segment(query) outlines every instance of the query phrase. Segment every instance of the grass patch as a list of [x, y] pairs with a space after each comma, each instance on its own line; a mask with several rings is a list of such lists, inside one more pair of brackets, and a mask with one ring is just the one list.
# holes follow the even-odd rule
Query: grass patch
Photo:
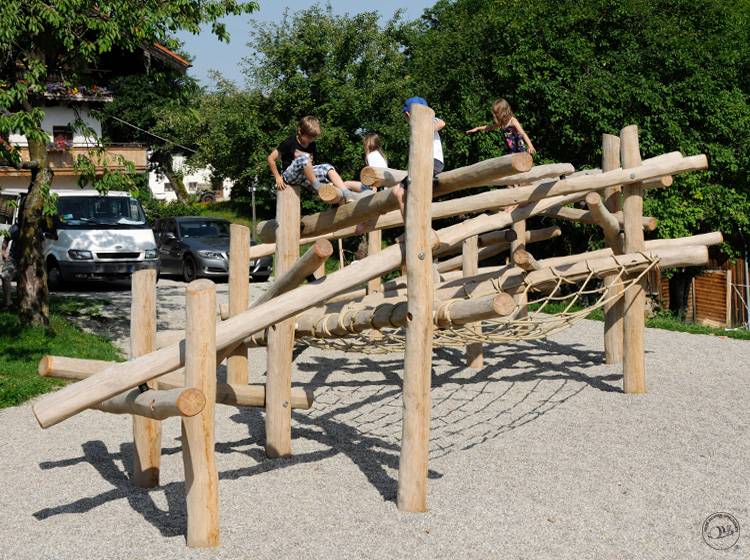
[[118, 348], [105, 338], [85, 332], [66, 319], [63, 315], [83, 314], [90, 310], [101, 309], [101, 303], [75, 298], [54, 298], [51, 302], [51, 327], [49, 331], [41, 327], [21, 328], [14, 313], [0, 312], [0, 408], [15, 406], [33, 397], [47, 392], [64, 384], [64, 381], [38, 376], [37, 365], [42, 356], [48, 354], [80, 358], [120, 361], [124, 358]]
[[[660, 311], [651, 317], [647, 318], [646, 323], [647, 327], [694, 334], [700, 334], [725, 337], [743, 340], [750, 340], [750, 330], [742, 329], [727, 330], [723, 328], [706, 326], [682, 321], [677, 317], [668, 311]], [[560, 313], [565, 310], [566, 305], [560, 302], [551, 302], [544, 307], [544, 312], [550, 314]], [[605, 319], [602, 308], [595, 310], [587, 315], [587, 319], [602, 321]], [[539, 310], [540, 304], [529, 304], [529, 311]], [[572, 306], [569, 311], [574, 312], [584, 308], [581, 306]]]

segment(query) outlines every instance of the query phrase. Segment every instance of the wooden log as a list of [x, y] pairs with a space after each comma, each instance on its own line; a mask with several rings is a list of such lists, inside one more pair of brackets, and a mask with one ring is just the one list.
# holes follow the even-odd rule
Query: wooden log
[[[368, 233], [368, 256], [380, 252], [382, 248], [382, 233], [379, 229]], [[368, 281], [367, 287], [367, 293], [370, 294], [377, 293], [382, 291], [382, 281], [380, 277]]]
[[[510, 261], [526, 270], [533, 269], [532, 256], [525, 251], [526, 241], [526, 220], [515, 222], [512, 226], [513, 230], [516, 235], [516, 239], [510, 243], [510, 249], [512, 257], [517, 254], [515, 253], [526, 255], [529, 259], [518, 263], [512, 258]], [[517, 317], [521, 319], [528, 316], [528, 297], [526, 291], [520, 291], [513, 296], [517, 307]]]
[[[83, 380], [116, 364], [116, 362], [81, 359], [47, 355], [40, 360], [38, 368], [40, 375], [50, 377], [73, 380]], [[217, 383], [216, 402], [225, 405], [244, 407], [265, 407], [265, 386], [258, 384], [249, 385], [245, 384], [238, 385], [223, 383]], [[314, 394], [312, 390], [299, 387], [292, 387], [291, 405], [293, 409], [310, 409], [314, 401]], [[180, 368], [171, 373], [158, 378], [158, 390], [165, 390], [176, 389], [184, 387], [184, 368]]]
[[[644, 277], [638, 284], [624, 293], [623, 337], [623, 390], [629, 394], [641, 394], [646, 392], [645, 369], [645, 328], [646, 280]], [[623, 186], [624, 243], [624, 252], [629, 253], [646, 250], [641, 222], [643, 215], [643, 188], [637, 181]], [[638, 131], [635, 124], [622, 129], [620, 134], [621, 164], [626, 170], [637, 169], [641, 164], [638, 141]]]
[[[621, 222], [622, 216], [622, 187], [614, 186], [604, 190], [604, 206], [608, 215], [600, 208], [600, 216], [591, 208], [592, 217], [601, 224], [606, 222], [605, 238], [613, 254], [623, 254], [623, 237], [620, 232], [623, 227]], [[623, 326], [624, 302], [621, 296], [606, 303], [603, 308], [604, 318], [604, 339], [605, 363], [613, 364], [622, 362], [623, 344]], [[602, 140], [602, 170], [607, 171], [620, 167], [620, 138], [614, 135], [604, 134]], [[604, 285], [608, 287], [605, 298], [609, 299], [621, 294], [623, 285], [617, 274], [611, 274], [603, 278]], [[619, 220], [617, 215], [620, 211]]]
[[[478, 236], [473, 236], [463, 240], [462, 261], [462, 271], [465, 277], [473, 276], [477, 273], [478, 265], [478, 257], [479, 253], [478, 248], [479, 240]], [[465, 355], [467, 367], [477, 369], [483, 368], [483, 346], [481, 342], [473, 342], [466, 345]], [[481, 324], [469, 326], [481, 335]]]
[[406, 203], [406, 247], [408, 323], [406, 333], [403, 390], [403, 421], [397, 497], [397, 505], [400, 510], [414, 512], [427, 510], [427, 484], [431, 406], [430, 396], [433, 324], [432, 320], [433, 300], [431, 229], [430, 211], [432, 184], [433, 149], [432, 145], [434, 112], [425, 106], [413, 105], [410, 118], [411, 129], [409, 158], [409, 174], [411, 182]]
[[323, 183], [317, 191], [318, 197], [320, 200], [328, 204], [338, 204], [344, 201], [344, 195], [340, 189], [329, 183]]
[[642, 270], [651, 263], [649, 259], [657, 258], [661, 269], [673, 267], [702, 266], [708, 262], [708, 248], [703, 245], [650, 249], [641, 252], [615, 256], [598, 257], [555, 267], [546, 267], [527, 273], [519, 268], [508, 267], [483, 273], [480, 268], [480, 274], [470, 279], [459, 279], [447, 282], [437, 287], [435, 291], [436, 301], [469, 296], [476, 298], [499, 291], [510, 293], [526, 285], [539, 289], [546, 285], [554, 285], [559, 276], [570, 282], [586, 278], [590, 274], [596, 277], [602, 277], [609, 273], [618, 272], [623, 265], [634, 273]]
[[[512, 174], [501, 178], [490, 179], [484, 184], [491, 186], [524, 185], [543, 179], [567, 175], [574, 172], [574, 167], [568, 163], [548, 164], [535, 166], [526, 171]], [[360, 180], [365, 184], [377, 187], [391, 187], [397, 185], [407, 176], [407, 172], [403, 170], [385, 168], [365, 167], [360, 174]]]
[[325, 265], [326, 261], [333, 253], [333, 247], [330, 241], [321, 239], [314, 242], [304, 255], [292, 262], [291, 267], [286, 272], [282, 272], [263, 294], [253, 303], [254, 308], [286, 292], [299, 286], [322, 265]]
[[[497, 232], [479, 236], [479, 242], [480, 248], [478, 252], [478, 263], [510, 249], [510, 242], [500, 241], [496, 241], [494, 244], [488, 241], [482, 241]], [[538, 242], [559, 236], [561, 233], [560, 227], [554, 226], [537, 230], [528, 230], [526, 236], [526, 244]], [[462, 256], [458, 256], [438, 262], [437, 270], [442, 274], [462, 267]], [[515, 233], [511, 230], [501, 230], [512, 233], [515, 237]]]
[[[366, 258], [328, 276], [321, 281], [301, 286], [274, 299], [231, 318], [217, 326], [217, 348], [222, 349], [234, 346], [250, 335], [317, 305], [344, 291], [397, 268], [402, 260], [402, 244], [391, 245], [377, 254]], [[92, 377], [45, 396], [36, 401], [32, 408], [38, 423], [44, 428], [54, 425], [92, 405], [139, 385], [144, 382], [175, 370], [184, 365], [182, 342], [177, 342], [133, 361], [116, 364]], [[466, 237], [506, 227], [514, 219], [506, 211], [490, 216], [482, 215], [462, 223], [439, 230], [434, 241], [438, 246], [434, 253], [438, 253], [443, 247], [448, 249], [461, 242]], [[516, 210], [525, 219], [550, 207], [573, 201], [578, 195], [572, 195], [569, 199], [558, 197]]]
[[205, 407], [198, 415], [182, 419], [182, 436], [187, 512], [187, 543], [189, 547], [214, 547], [219, 545], [219, 519], [218, 476], [214, 453], [214, 424], [216, 393], [216, 338], [215, 317], [216, 301], [214, 283], [204, 279], [191, 282], [186, 289], [186, 309], [187, 313], [186, 334], [185, 387], [199, 389], [205, 396]]
[[[549, 209], [542, 214], [545, 216], [583, 223], [592, 224], [596, 224], [594, 217], [590, 211], [576, 208], [566, 207], [559, 207]], [[642, 226], [645, 231], [654, 231], [659, 223], [655, 217], [644, 217], [642, 221]], [[619, 228], [623, 229], [623, 217], [622, 212], [617, 212], [612, 214], [618, 221]]]
[[192, 388], [182, 388], [163, 391], [153, 389], [143, 392], [136, 388], [98, 404], [91, 408], [110, 413], [119, 414], [131, 414], [150, 419], [161, 420], [176, 416], [191, 417], [201, 412], [205, 405], [205, 397], [200, 390]]
[[600, 226], [603, 232], [606, 242], [609, 247], [614, 249], [620, 247], [620, 229], [618, 220], [606, 207], [599, 193], [591, 192], [586, 195], [585, 201], [593, 217], [596, 224]]
[[520, 248], [512, 252], [511, 259], [515, 265], [528, 272], [541, 269], [542, 267], [536, 259], [527, 251], [524, 249]]
[[519, 186], [534, 183], [541, 180], [553, 178], [557, 178], [574, 173], [575, 169], [573, 165], [568, 163], [554, 163], [534, 166], [529, 171], [494, 180], [488, 183], [489, 186], [508, 186], [515, 185]]
[[516, 311], [517, 306], [510, 294], [502, 293], [476, 298], [450, 300], [440, 303], [435, 314], [435, 323], [438, 328], [444, 328], [465, 325], [471, 322], [494, 319], [511, 315]]
[[[290, 405], [294, 338], [294, 321], [285, 320], [273, 326], [268, 333], [266, 392], [266, 454], [270, 457], [282, 457], [291, 455], [291, 409]], [[276, 235], [277, 248], [275, 266], [276, 278], [280, 279], [293, 269], [299, 257], [299, 240], [300, 200], [298, 187], [292, 187], [279, 192], [277, 197], [276, 222], [279, 226]], [[319, 261], [311, 258], [316, 264], [305, 276], [309, 275], [319, 265]]]
[[[248, 277], [249, 263], [250, 233], [249, 228], [236, 224], [230, 224], [230, 233], [229, 276], [229, 316], [233, 316], [247, 310], [249, 302], [249, 281]], [[247, 350], [244, 346], [240, 346], [227, 357], [227, 382], [237, 384], [247, 384], [249, 379], [249, 366]]]
[[[320, 235], [370, 220], [390, 210], [398, 209], [398, 203], [393, 189], [386, 189], [377, 193], [323, 212], [303, 217], [301, 221], [301, 236]], [[526, 153], [519, 153], [503, 156], [465, 167], [441, 173], [437, 179], [437, 185], [431, 195], [435, 197], [483, 185], [490, 179], [529, 170], [531, 166], [531, 156]], [[259, 222], [257, 229], [259, 238], [267, 243], [275, 240], [277, 221]]]
[[[256, 306], [266, 302], [304, 283], [310, 276], [315, 274], [321, 267], [325, 267], [326, 260], [333, 254], [333, 248], [329, 240], [318, 239], [312, 245], [294, 264], [291, 269], [280, 275], [251, 305]], [[220, 318], [224, 320], [232, 316], [222, 304], [220, 308]]]
[[[130, 342], [130, 356], [132, 360], [155, 350], [156, 324], [156, 269], [145, 269], [133, 273], [131, 277]], [[146, 417], [148, 415], [133, 415], [132, 423], [134, 448], [133, 457], [133, 481], [139, 488], [153, 488], [159, 485], [162, 427], [158, 418]], [[146, 384], [152, 388], [157, 388], [153, 381]]]
[[[659, 239], [649, 240], [645, 242], [646, 249], [651, 250], [699, 245], [713, 246], [723, 243], [723, 237], [720, 231], [688, 237], [672, 239]], [[614, 254], [610, 248], [606, 248], [581, 254], [547, 258], [540, 261], [544, 267], [553, 267], [571, 264], [587, 259], [611, 256]]]
[[[305, 313], [298, 318], [296, 329], [296, 337], [337, 338], [360, 333], [370, 329], [379, 330], [387, 328], [399, 328], [407, 325], [408, 309], [406, 298], [401, 296], [374, 303], [348, 306], [337, 313]], [[501, 293], [470, 299], [454, 299], [446, 301], [436, 300], [433, 320], [435, 327], [439, 329], [465, 325], [473, 322], [507, 316], [514, 312], [516, 307], [511, 295]]]

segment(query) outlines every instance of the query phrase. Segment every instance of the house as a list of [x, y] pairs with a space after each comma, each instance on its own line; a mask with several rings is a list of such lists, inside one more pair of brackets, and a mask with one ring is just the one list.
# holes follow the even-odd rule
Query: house
[[[186, 159], [184, 155], [176, 154], [173, 158], [173, 167], [176, 172], [183, 174], [183, 182], [188, 193], [192, 195], [198, 195], [202, 193], [213, 193], [213, 200], [228, 200], [234, 182], [226, 178], [216, 189], [212, 180], [212, 169], [209, 167], [197, 169], [191, 169], [186, 164]], [[157, 200], [172, 201], [177, 199], [176, 194], [168, 178], [157, 170], [151, 170], [149, 174], [149, 187], [153, 195]]]
[[[148, 169], [147, 146], [135, 143], [110, 143], [102, 149], [99, 143], [102, 131], [101, 123], [92, 113], [99, 107], [113, 100], [113, 95], [103, 82], [107, 76], [124, 68], [141, 70], [150, 67], [154, 60], [170, 64], [183, 71], [191, 65], [188, 61], [161, 45], [145, 47], [138, 53], [111, 53], [98, 68], [91, 69], [81, 81], [87, 83], [73, 86], [51, 77], [44, 95], [45, 104], [42, 128], [49, 137], [48, 151], [49, 165], [54, 172], [52, 187], [57, 190], [78, 188], [78, 174], [73, 165], [78, 155], [88, 155], [95, 161], [97, 172], [102, 173], [106, 170], [124, 170], [121, 159], [132, 163], [137, 173], [145, 173]], [[26, 190], [30, 184], [31, 170], [17, 169], [0, 160], [0, 224], [7, 212], [3, 212], [2, 190]], [[29, 160], [27, 139], [22, 135], [11, 133], [7, 139], [20, 153], [22, 160]]]

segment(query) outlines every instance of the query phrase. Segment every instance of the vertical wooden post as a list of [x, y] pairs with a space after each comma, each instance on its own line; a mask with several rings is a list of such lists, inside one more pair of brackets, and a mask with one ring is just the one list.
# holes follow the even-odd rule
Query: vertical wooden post
[[[267, 342], [266, 418], [266, 455], [272, 458], [290, 456], [292, 452], [291, 443], [291, 386], [295, 320], [290, 319], [272, 326], [268, 329]], [[277, 223], [275, 275], [277, 279], [289, 270], [299, 258], [300, 220], [300, 199], [298, 186], [290, 185], [285, 189], [278, 192], [276, 214]]]
[[732, 269], [726, 269], [726, 283], [725, 306], [725, 327], [729, 328], [733, 327], [732, 306]]
[[[510, 256], [518, 249], [525, 250], [526, 240], [526, 220], [517, 222], [513, 223], [512, 230], [516, 235], [516, 239], [510, 242]], [[524, 318], [528, 316], [528, 299], [526, 293], [520, 293], [513, 296], [516, 302], [518, 310], [516, 316], [518, 318]]]
[[[623, 346], [623, 368], [624, 372], [623, 385], [625, 393], [634, 394], [646, 393], [645, 370], [645, 350], [644, 346], [645, 328], [645, 277], [639, 282], [624, 292]], [[646, 251], [642, 224], [643, 212], [643, 190], [641, 182], [623, 186], [624, 246], [624, 253]], [[621, 166], [626, 169], [641, 166], [641, 158], [639, 150], [637, 125], [629, 125], [620, 131]]]
[[[373, 255], [381, 251], [382, 239], [382, 234], [381, 230], [375, 230], [368, 233], [368, 256]], [[367, 293], [370, 294], [382, 292], [382, 281], [380, 277], [369, 280], [367, 287]]]
[[185, 387], [198, 389], [203, 392], [206, 402], [204, 409], [194, 417], [182, 417], [182, 434], [187, 510], [187, 544], [191, 547], [213, 547], [219, 545], [218, 477], [214, 453], [214, 418], [216, 395], [216, 327], [215, 314], [216, 306], [215, 285], [209, 280], [203, 279], [191, 282], [186, 289], [186, 303], [187, 321], [186, 326]]
[[344, 253], [343, 242], [341, 238], [339, 238], [338, 241], [339, 264], [339, 270], [343, 269], [345, 265], [345, 255]]
[[[462, 271], [464, 277], [473, 276], [478, 273], [478, 236], [473, 236], [464, 240], [462, 248]], [[466, 345], [466, 353], [467, 367], [478, 369], [483, 368], [483, 346], [481, 342], [473, 342]], [[473, 329], [481, 335], [481, 323], [466, 326], [469, 329]]]
[[[622, 362], [623, 344], [623, 327], [624, 299], [620, 297], [604, 305], [604, 339], [605, 361], [608, 365]], [[620, 137], [603, 133], [602, 140], [602, 171], [607, 172], [620, 167]], [[603, 194], [605, 207], [612, 213], [618, 212], [622, 209], [621, 199], [622, 191], [621, 187], [608, 187]], [[603, 284], [607, 286], [606, 299], [622, 292], [622, 282], [616, 282], [617, 274], [611, 274], [603, 277]], [[622, 254], [622, 238], [618, 247], [610, 247], [615, 255]]]
[[[250, 235], [249, 228], [236, 224], [230, 224], [229, 282], [229, 313], [230, 317], [238, 314], [247, 310], [249, 305], [249, 261]], [[228, 357], [227, 364], [227, 382], [231, 384], [247, 384], [249, 380], [247, 349], [243, 344]]]
[[[133, 273], [131, 279], [130, 359], [134, 359], [154, 351], [156, 335], [156, 269], [145, 269]], [[133, 437], [134, 443], [133, 466], [133, 481], [139, 488], [150, 488], [158, 486], [160, 469], [161, 433], [161, 421], [133, 415]], [[147, 386], [156, 389], [156, 381], [150, 381]]]
[[403, 391], [403, 411], [402, 444], [400, 456], [397, 503], [399, 510], [414, 512], [427, 510], [427, 482], [429, 447], [431, 366], [432, 355], [433, 303], [431, 217], [433, 149], [432, 145], [434, 112], [427, 107], [413, 104], [410, 119], [409, 174], [411, 181], [407, 198], [407, 212], [405, 249], [407, 273], [407, 320]]

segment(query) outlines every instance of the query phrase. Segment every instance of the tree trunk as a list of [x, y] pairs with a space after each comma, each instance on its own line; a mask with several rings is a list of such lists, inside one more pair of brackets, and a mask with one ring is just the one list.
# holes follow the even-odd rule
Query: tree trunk
[[682, 321], [686, 319], [690, 288], [692, 279], [697, 274], [691, 269], [675, 269], [672, 275], [669, 279], [669, 308], [672, 313]]
[[159, 165], [161, 171], [169, 180], [179, 201], [183, 203], [189, 203], [190, 199], [189, 194], [184, 184], [183, 178], [183, 174], [174, 170], [173, 165], [173, 158], [171, 154], [164, 154], [155, 157], [155, 159]]
[[35, 325], [49, 326], [48, 293], [47, 276], [42, 247], [43, 212], [45, 192], [52, 180], [52, 173], [48, 166], [46, 144], [35, 140], [29, 140], [30, 160], [38, 162], [38, 168], [32, 169], [31, 182], [22, 212], [19, 241], [21, 250], [18, 264], [19, 272], [18, 286], [19, 300], [19, 319], [22, 326]]

